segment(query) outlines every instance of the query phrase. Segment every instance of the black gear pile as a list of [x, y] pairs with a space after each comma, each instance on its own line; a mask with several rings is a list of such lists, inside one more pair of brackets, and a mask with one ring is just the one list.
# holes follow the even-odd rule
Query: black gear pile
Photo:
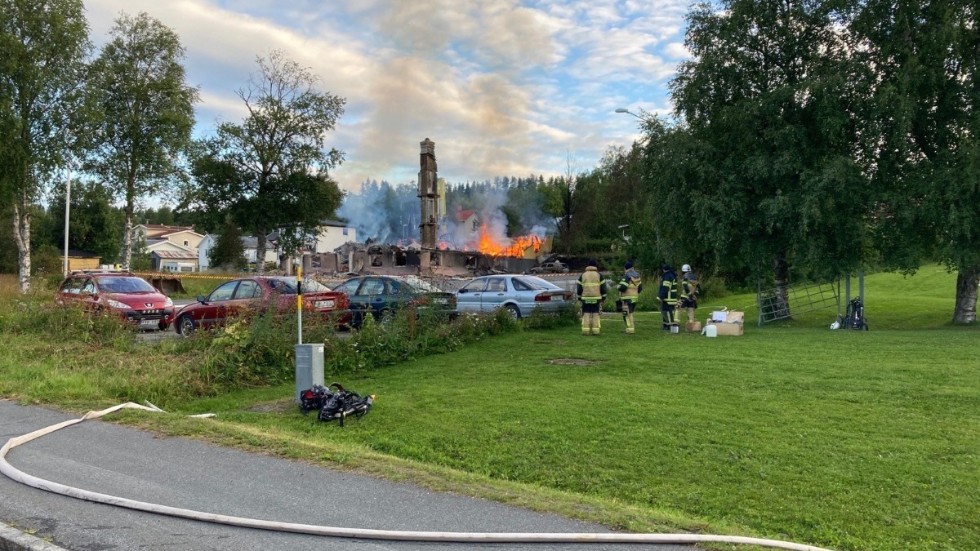
[[373, 403], [374, 395], [363, 397], [355, 392], [346, 390], [341, 384], [334, 382], [328, 388], [318, 384], [300, 393], [300, 410], [304, 414], [314, 410], [318, 410], [318, 420], [327, 422], [337, 420], [340, 426], [344, 426], [345, 419], [349, 416], [359, 418], [365, 415], [370, 409]]

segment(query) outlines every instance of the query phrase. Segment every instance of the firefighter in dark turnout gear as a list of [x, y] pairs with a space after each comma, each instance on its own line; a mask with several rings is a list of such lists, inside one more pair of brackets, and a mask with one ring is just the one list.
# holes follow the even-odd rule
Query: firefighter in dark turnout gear
[[640, 273], [634, 268], [632, 261], [627, 261], [624, 266], [625, 272], [617, 287], [620, 293], [620, 299], [617, 304], [618, 308], [622, 313], [625, 324], [625, 332], [628, 334], [635, 334], [634, 313], [635, 307], [638, 300], [639, 294], [642, 290], [642, 285]]
[[582, 320], [581, 324], [582, 334], [598, 336], [600, 332], [600, 325], [601, 305], [607, 294], [607, 283], [598, 271], [596, 260], [590, 260], [585, 271], [579, 278], [577, 282], [577, 294], [582, 304]]
[[670, 265], [664, 264], [662, 267], [662, 273], [660, 286], [658, 290], [658, 298], [660, 302], [663, 326], [661, 327], [665, 331], [669, 331], [677, 324], [676, 317], [676, 308], [678, 301], [678, 287], [676, 274]]

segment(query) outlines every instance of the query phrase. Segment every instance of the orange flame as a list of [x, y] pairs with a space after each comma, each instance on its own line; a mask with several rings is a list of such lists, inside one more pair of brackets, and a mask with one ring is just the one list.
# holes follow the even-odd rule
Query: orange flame
[[486, 224], [482, 224], [480, 228], [480, 235], [477, 250], [485, 254], [492, 256], [500, 256], [523, 257], [529, 248], [533, 248], [534, 253], [539, 253], [543, 241], [537, 236], [533, 235], [519, 236], [509, 239], [509, 244], [495, 240], [493, 236], [491, 236]]

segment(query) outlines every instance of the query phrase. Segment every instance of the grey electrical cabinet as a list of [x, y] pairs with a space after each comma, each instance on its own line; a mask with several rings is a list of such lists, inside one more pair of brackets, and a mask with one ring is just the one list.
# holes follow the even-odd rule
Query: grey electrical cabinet
[[324, 385], [324, 343], [313, 343], [311, 344], [295, 344], [295, 374], [296, 392], [294, 398], [298, 404], [301, 393], [315, 385]]

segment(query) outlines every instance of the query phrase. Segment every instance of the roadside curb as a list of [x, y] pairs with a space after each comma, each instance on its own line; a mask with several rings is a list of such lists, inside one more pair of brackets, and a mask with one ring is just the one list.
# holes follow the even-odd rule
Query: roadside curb
[[59, 547], [41, 539], [22, 532], [3, 523], [0, 523], [0, 551], [68, 551], [63, 548]]

